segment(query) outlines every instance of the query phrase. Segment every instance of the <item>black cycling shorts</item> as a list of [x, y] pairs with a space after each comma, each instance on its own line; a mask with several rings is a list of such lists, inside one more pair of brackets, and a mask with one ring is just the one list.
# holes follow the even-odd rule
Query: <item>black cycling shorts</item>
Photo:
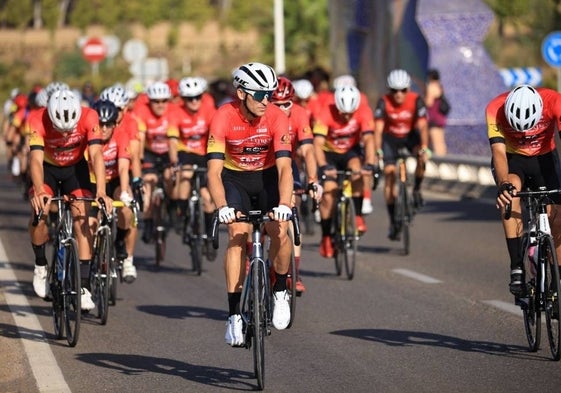
[[246, 216], [250, 210], [260, 210], [264, 213], [269, 211], [278, 206], [279, 201], [278, 178], [278, 172], [276, 166], [262, 171], [243, 172], [224, 169], [222, 173], [222, 179], [225, 190], [226, 198], [228, 206], [240, 211]]
[[420, 134], [418, 130], [412, 130], [407, 136], [403, 138], [399, 138], [389, 134], [383, 134], [382, 151], [383, 149], [383, 159], [384, 165], [395, 165], [397, 160], [398, 150], [405, 147], [412, 154], [414, 153], [414, 149], [420, 146], [421, 141], [420, 138]]
[[[526, 188], [530, 188], [530, 190], [537, 190], [541, 187], [545, 187], [549, 190], [561, 188], [561, 176], [559, 162], [559, 155], [555, 149], [552, 152], [537, 156], [526, 156], [517, 154], [507, 153], [507, 159], [509, 167], [509, 174], [515, 174], [521, 179], [522, 187], [522, 191]], [[556, 204], [561, 204], [561, 195], [550, 195], [550, 199]]]
[[142, 170], [143, 174], [160, 174], [166, 169], [170, 166], [170, 161], [168, 153], [158, 154], [152, 152], [148, 150], [144, 150], [144, 160], [142, 166]]
[[[77, 197], [92, 197], [94, 188], [90, 180], [89, 168], [86, 160], [83, 159], [74, 165], [62, 167], [60, 166], [55, 166], [45, 162], [43, 164], [45, 191], [51, 196], [55, 196], [58, 189], [62, 195], [73, 195]], [[31, 197], [33, 194], [33, 186], [28, 193]]]

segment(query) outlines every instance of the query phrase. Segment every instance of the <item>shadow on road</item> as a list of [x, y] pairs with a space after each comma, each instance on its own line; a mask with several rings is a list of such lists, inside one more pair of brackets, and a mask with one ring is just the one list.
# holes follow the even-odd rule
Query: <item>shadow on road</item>
[[116, 370], [125, 375], [139, 375], [147, 373], [154, 373], [180, 377], [201, 384], [229, 390], [248, 391], [254, 390], [255, 386], [248, 381], [253, 382], [253, 373], [246, 372], [229, 368], [224, 368], [192, 364], [176, 360], [156, 357], [137, 355], [106, 353], [85, 353], [76, 355], [77, 360], [96, 366]]
[[497, 356], [513, 357], [513, 358], [550, 361], [549, 358], [538, 356], [529, 353], [527, 347], [522, 346], [480, 341], [466, 340], [461, 338], [450, 336], [432, 333], [413, 331], [407, 331], [380, 329], [351, 329], [331, 332], [331, 334], [361, 339], [397, 347], [406, 346], [426, 346], [446, 348], [466, 352], [482, 353]]
[[139, 311], [158, 316], [161, 316], [173, 319], [202, 318], [220, 321], [225, 321], [229, 315], [224, 310], [220, 310], [202, 307], [188, 306], [174, 306], [152, 305], [145, 305], [137, 307]]

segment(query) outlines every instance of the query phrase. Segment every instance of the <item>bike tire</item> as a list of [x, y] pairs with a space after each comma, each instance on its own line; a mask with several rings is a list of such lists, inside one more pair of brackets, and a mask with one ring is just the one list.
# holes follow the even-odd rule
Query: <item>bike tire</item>
[[110, 273], [109, 296], [109, 303], [112, 307], [116, 305], [117, 297], [117, 288], [118, 282], [123, 282], [123, 279], [121, 271], [121, 261], [117, 261], [115, 255], [113, 255], [110, 261]]
[[343, 257], [346, 275], [348, 280], [352, 280], [354, 276], [356, 260], [358, 237], [358, 232], [356, 226], [356, 215], [354, 203], [352, 199], [346, 199], [345, 215], [344, 218], [342, 231], [343, 235], [343, 242], [344, 246]]
[[287, 328], [291, 327], [293, 323], [295, 318], [296, 304], [297, 293], [296, 288], [296, 284], [297, 276], [295, 259], [294, 246], [293, 234], [292, 229], [289, 229], [289, 238], [292, 245], [292, 249], [289, 268], [287, 280], [287, 288], [290, 299], [290, 308], [291, 316], [290, 321]]
[[194, 202], [192, 213], [193, 218], [192, 227], [193, 234], [190, 247], [191, 247], [192, 267], [194, 272], [199, 276], [202, 274], [203, 254], [203, 241], [204, 243], [203, 235], [206, 231], [204, 217], [201, 204], [199, 200]]
[[202, 273], [203, 243], [203, 239], [197, 236], [193, 236], [190, 242], [190, 254], [192, 262], [192, 271], [196, 273], [199, 277]]
[[54, 244], [53, 251], [53, 256], [49, 270], [48, 280], [52, 301], [52, 310], [54, 334], [57, 340], [64, 338], [64, 321], [63, 323], [64, 315], [64, 309], [62, 291], [62, 283], [58, 279], [58, 274], [56, 261], [57, 255], [57, 251], [59, 247], [58, 242]]
[[544, 301], [545, 305], [545, 310], [546, 328], [551, 352], [553, 360], [558, 361], [561, 359], [561, 325], [560, 321], [561, 307], [559, 300], [559, 295], [561, 292], [559, 270], [555, 247], [552, 236], [547, 236], [543, 238], [539, 250], [540, 258], [543, 258], [545, 270], [545, 297]]
[[98, 262], [100, 291], [97, 304], [98, 310], [98, 314], [101, 324], [105, 325], [107, 322], [109, 310], [109, 292], [111, 277], [110, 267], [112, 256], [112, 252], [113, 248], [111, 244], [111, 240], [107, 233], [100, 239], [101, 241], [100, 259]]
[[264, 264], [257, 261], [251, 265], [253, 270], [252, 275], [252, 302], [253, 306], [251, 319], [253, 331], [252, 340], [255, 378], [256, 378], [259, 390], [263, 390], [265, 386], [265, 354], [264, 341], [267, 327], [266, 326], [267, 321], [265, 299], [265, 284], [264, 280], [268, 278], [264, 269]]
[[80, 265], [77, 250], [77, 242], [73, 239], [69, 239], [66, 244], [65, 262], [66, 270], [66, 274], [64, 278], [63, 285], [64, 315], [67, 343], [72, 347], [76, 346], [79, 338], [81, 318], [81, 288]]
[[334, 223], [334, 233], [333, 240], [334, 252], [335, 270], [337, 276], [341, 276], [343, 269], [343, 262], [345, 250], [345, 246], [342, 231], [343, 231], [342, 226], [344, 221], [346, 206], [344, 202], [338, 202], [336, 206], [336, 211]]
[[399, 198], [403, 201], [402, 206], [401, 212], [402, 232], [402, 240], [404, 255], [410, 255], [410, 226], [413, 208], [412, 206], [411, 199], [409, 196], [406, 183], [400, 183], [399, 188]]
[[[528, 236], [527, 234], [522, 237], [522, 242], [524, 253], [523, 259], [526, 273], [526, 297], [521, 299], [521, 303], [523, 314], [525, 332], [530, 352], [535, 352], [539, 349], [541, 338], [541, 314], [539, 304], [539, 299], [536, 290], [536, 270], [532, 270], [531, 264], [533, 263], [529, 260], [528, 253]], [[533, 258], [537, 258], [536, 254]]]
[[165, 230], [163, 226], [158, 226], [156, 229], [155, 253], [156, 260], [155, 258], [156, 267], [160, 267], [165, 258], [166, 250], [166, 234]]

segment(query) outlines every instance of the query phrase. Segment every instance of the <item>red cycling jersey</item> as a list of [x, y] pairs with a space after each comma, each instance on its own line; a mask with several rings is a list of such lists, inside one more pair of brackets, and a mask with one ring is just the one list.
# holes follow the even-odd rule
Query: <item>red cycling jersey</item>
[[542, 98], [543, 106], [542, 116], [540, 120], [534, 127], [529, 130], [522, 132], [516, 130], [511, 127], [505, 115], [504, 104], [509, 92], [506, 92], [494, 98], [486, 107], [486, 119], [490, 144], [499, 143], [505, 143], [507, 153], [513, 153], [528, 156], [536, 156], [551, 152], [556, 148], [554, 135], [555, 127], [561, 131], [561, 95], [554, 90], [543, 88], [536, 89]]
[[313, 143], [313, 136], [310, 124], [310, 116], [307, 110], [303, 107], [293, 102], [289, 117], [289, 132], [292, 144], [293, 159], [296, 153], [297, 147], [303, 144]]
[[116, 134], [121, 132], [126, 134], [129, 141], [135, 140], [139, 140], [139, 127], [138, 122], [135, 117], [131, 112], [125, 111], [123, 118], [120, 123], [118, 123], [114, 131]]
[[208, 131], [212, 117], [217, 110], [213, 107], [207, 106], [200, 109], [195, 114], [183, 107], [178, 108], [176, 119], [178, 123], [176, 128], [172, 132], [168, 133], [169, 137], [178, 139], [178, 151], [181, 151], [198, 155], [205, 155], [207, 147]]
[[277, 157], [291, 157], [291, 140], [288, 130], [288, 117], [275, 105], [268, 105], [264, 115], [255, 119], [251, 122], [247, 121], [240, 111], [241, 101], [236, 101], [224, 104], [218, 109], [211, 123], [207, 147], [208, 159], [220, 159], [225, 160], [224, 167], [236, 171], [259, 171], [273, 167]]
[[417, 122], [421, 119], [427, 120], [427, 110], [423, 99], [416, 92], [407, 92], [403, 104], [397, 105], [392, 101], [390, 93], [380, 98], [376, 107], [374, 115], [376, 123], [383, 122], [384, 124], [383, 132], [398, 138], [405, 138], [415, 127]]
[[167, 154], [169, 149], [168, 138], [169, 134], [177, 133], [176, 106], [168, 102], [168, 106], [164, 115], [157, 117], [151, 110], [148, 104], [140, 106], [135, 112], [137, 116], [139, 131], [145, 133], [145, 149], [156, 154]]
[[[119, 159], [130, 159], [129, 138], [124, 132], [117, 133], [115, 129], [110, 140], [103, 144], [102, 145], [102, 153], [105, 166], [106, 181], [107, 183], [112, 180], [119, 177], [118, 164]], [[86, 160], [88, 160], [90, 172], [90, 180], [95, 184], [95, 176], [91, 162], [90, 162], [87, 150], [85, 153]]]
[[84, 158], [84, 153], [88, 145], [97, 144], [101, 144], [101, 135], [99, 127], [99, 120], [97, 112], [90, 108], [82, 107], [80, 118], [76, 127], [72, 132], [66, 133], [62, 133], [56, 130], [53, 125], [45, 108], [33, 113], [26, 124], [27, 132], [30, 136], [29, 145], [31, 150], [39, 149], [44, 151], [44, 161], [52, 165], [63, 167], [75, 165]]
[[368, 133], [373, 133], [374, 127], [374, 123], [371, 110], [368, 106], [359, 106], [350, 119], [346, 121], [343, 115], [338, 110], [334, 103], [324, 108], [318, 115], [313, 130], [313, 135], [323, 136], [327, 139], [322, 149], [326, 152], [333, 152], [339, 154], [344, 154], [360, 143], [361, 136]]

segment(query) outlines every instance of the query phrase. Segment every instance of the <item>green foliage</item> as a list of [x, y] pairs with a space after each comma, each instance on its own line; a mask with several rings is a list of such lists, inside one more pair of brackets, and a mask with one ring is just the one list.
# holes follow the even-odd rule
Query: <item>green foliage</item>
[[53, 79], [58, 80], [66, 80], [75, 79], [79, 78], [83, 76], [87, 73], [89, 69], [89, 65], [83, 58], [79, 51], [75, 51], [73, 52], [64, 52], [57, 56], [57, 62], [54, 68], [54, 74]]
[[29, 23], [32, 15], [32, 5], [31, 1], [11, 0], [0, 1], [0, 24], [3, 26], [15, 28], [23, 28]]

